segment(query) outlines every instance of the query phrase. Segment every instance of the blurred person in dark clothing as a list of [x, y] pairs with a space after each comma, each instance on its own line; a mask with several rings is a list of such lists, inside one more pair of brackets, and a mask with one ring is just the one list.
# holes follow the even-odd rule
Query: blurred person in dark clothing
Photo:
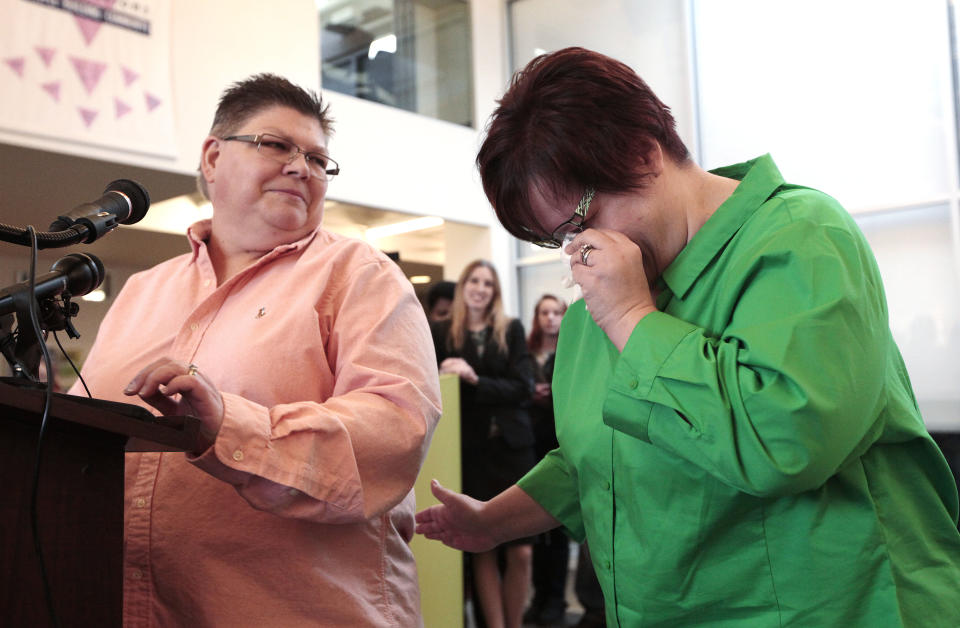
[[[558, 446], [555, 429], [551, 384], [560, 324], [567, 307], [566, 302], [551, 294], [545, 294], [536, 302], [531, 330], [527, 340], [527, 345], [533, 359], [535, 380], [533, 403], [531, 407], [535, 440], [535, 452], [538, 460]], [[524, 622], [545, 625], [556, 624], [564, 618], [566, 606], [565, 592], [568, 573], [569, 549], [570, 539], [559, 527], [536, 537], [533, 552], [533, 582], [534, 594], [530, 606], [524, 615]]]

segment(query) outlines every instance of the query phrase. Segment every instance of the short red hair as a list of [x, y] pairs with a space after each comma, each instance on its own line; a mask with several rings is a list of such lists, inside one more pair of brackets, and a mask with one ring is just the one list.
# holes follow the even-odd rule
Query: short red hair
[[539, 225], [531, 209], [530, 190], [536, 184], [547, 199], [579, 197], [588, 186], [599, 192], [615, 193], [645, 187], [649, 173], [642, 169], [655, 142], [676, 164], [689, 161], [689, 152], [676, 131], [676, 124], [670, 110], [632, 69], [617, 60], [589, 50], [573, 47], [536, 57], [522, 70], [517, 72], [492, 117], [477, 159], [484, 190], [501, 223], [513, 235], [526, 241], [533, 238], [524, 228], [540, 233], [550, 226]]

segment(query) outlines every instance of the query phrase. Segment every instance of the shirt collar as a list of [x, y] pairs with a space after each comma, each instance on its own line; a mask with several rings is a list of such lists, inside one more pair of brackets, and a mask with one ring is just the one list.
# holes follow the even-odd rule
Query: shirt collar
[[[710, 170], [714, 174], [741, 181], [732, 194], [710, 217], [664, 271], [661, 279], [672, 294], [679, 298], [683, 298], [704, 270], [739, 229], [766, 200], [785, 182], [769, 153], [749, 161]], [[668, 298], [666, 290], [661, 297]]]
[[[195, 262], [201, 248], [206, 247], [209, 238], [212, 230], [212, 219], [203, 219], [192, 224], [187, 230], [187, 237], [191, 247], [192, 253], [191, 262]], [[293, 251], [302, 249], [308, 245], [320, 230], [320, 226], [299, 240], [289, 243], [279, 245], [262, 257], [261, 261], [272, 258], [289, 251]]]

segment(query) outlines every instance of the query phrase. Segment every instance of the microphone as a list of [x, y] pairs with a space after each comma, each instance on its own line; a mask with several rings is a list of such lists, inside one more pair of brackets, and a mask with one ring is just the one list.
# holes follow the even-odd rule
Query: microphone
[[91, 243], [116, 227], [120, 224], [132, 224], [141, 220], [145, 215], [150, 205], [149, 193], [139, 184], [129, 179], [119, 179], [108, 184], [100, 198], [90, 203], [81, 204], [66, 214], [58, 216], [49, 229], [54, 232], [67, 230], [79, 226], [86, 227], [86, 238], [81, 242]]
[[[36, 278], [34, 295], [38, 300], [56, 296], [66, 291], [73, 297], [83, 296], [96, 289], [104, 281], [105, 269], [101, 261], [94, 255], [82, 253], [75, 253], [66, 256], [54, 263], [49, 272]], [[16, 311], [15, 296], [18, 292], [29, 290], [29, 282], [25, 281], [0, 290], [0, 317]]]

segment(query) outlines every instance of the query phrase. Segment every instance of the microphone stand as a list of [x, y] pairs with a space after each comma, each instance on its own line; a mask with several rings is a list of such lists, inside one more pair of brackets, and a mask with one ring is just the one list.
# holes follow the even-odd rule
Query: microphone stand
[[[0, 350], [10, 366], [14, 377], [33, 383], [37, 383], [42, 352], [40, 345], [41, 339], [35, 334], [33, 326], [29, 324], [29, 299], [32, 298], [27, 287], [11, 292], [16, 310], [17, 331], [13, 331], [14, 313], [0, 316]], [[65, 330], [70, 338], [80, 338], [70, 319], [78, 314], [79, 304], [70, 301], [71, 296], [67, 291], [58, 296], [51, 296], [37, 301], [41, 332]]]

